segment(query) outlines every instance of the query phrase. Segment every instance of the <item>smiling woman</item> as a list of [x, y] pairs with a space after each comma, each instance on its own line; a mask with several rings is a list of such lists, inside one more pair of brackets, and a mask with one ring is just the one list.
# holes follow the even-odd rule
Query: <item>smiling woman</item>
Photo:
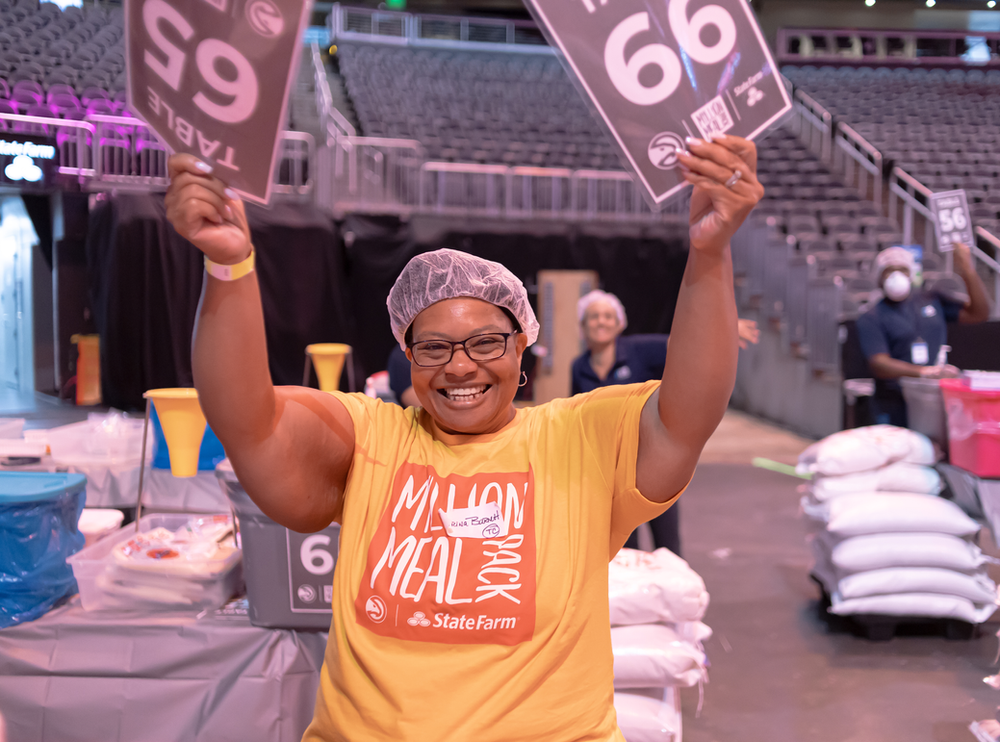
[[514, 417], [513, 401], [519, 380], [521, 357], [526, 347], [537, 339], [539, 326], [520, 281], [501, 265], [454, 250], [443, 249], [416, 257], [405, 267], [389, 295], [388, 306], [393, 331], [412, 363], [411, 376], [413, 389], [433, 424], [449, 434], [476, 435], [498, 432]]
[[755, 175], [756, 149], [747, 141], [725, 135], [711, 142], [688, 140], [690, 152], [677, 155], [686, 179], [693, 185], [689, 255], [661, 381], [611, 386], [530, 408], [514, 408], [521, 356], [536, 339], [539, 329], [522, 284], [501, 265], [448, 249], [415, 257], [398, 278], [387, 301], [394, 335], [406, 351], [419, 406], [405, 409], [360, 395], [274, 386], [270, 378], [259, 289], [243, 205], [206, 165], [185, 154], [171, 157], [167, 213], [176, 230], [205, 253], [207, 268], [194, 343], [194, 378], [206, 417], [222, 442], [247, 493], [272, 519], [295, 530], [317, 531], [335, 520], [342, 524], [340, 550], [332, 587], [332, 626], [313, 720], [305, 740], [583, 740], [624, 742], [615, 720], [608, 598], [608, 562], [636, 526], [670, 508], [690, 479], [702, 448], [724, 414], [735, 378], [737, 330], [729, 239], [763, 193]]

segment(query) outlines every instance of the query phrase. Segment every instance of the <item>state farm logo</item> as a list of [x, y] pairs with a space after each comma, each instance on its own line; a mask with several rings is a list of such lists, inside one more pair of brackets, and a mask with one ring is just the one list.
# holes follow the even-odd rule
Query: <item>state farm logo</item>
[[23, 180], [31, 182], [38, 182], [42, 177], [43, 173], [42, 169], [37, 166], [30, 157], [23, 155], [19, 155], [9, 164], [5, 167], [5, 176], [10, 180], [14, 181]]
[[748, 92], [747, 99], [748, 106], [753, 107], [765, 97], [764, 93], [755, 87], [751, 87]]
[[411, 618], [407, 619], [407, 624], [413, 627], [428, 627], [431, 625], [431, 621], [427, 618], [423, 612], [417, 610]]
[[378, 624], [385, 620], [387, 613], [386, 606], [383, 600], [377, 596], [372, 596], [367, 601], [365, 605], [365, 612], [369, 619]]

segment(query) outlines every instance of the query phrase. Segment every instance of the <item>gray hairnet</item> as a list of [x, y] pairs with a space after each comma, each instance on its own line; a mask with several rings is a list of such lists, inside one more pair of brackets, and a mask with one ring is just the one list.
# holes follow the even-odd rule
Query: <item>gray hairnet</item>
[[477, 298], [510, 311], [517, 320], [530, 345], [537, 340], [539, 324], [529, 303], [526, 291], [521, 281], [503, 265], [452, 249], [441, 249], [413, 257], [404, 268], [389, 293], [387, 304], [392, 332], [404, 350], [406, 331], [420, 312], [433, 304], [446, 299], [461, 297]]

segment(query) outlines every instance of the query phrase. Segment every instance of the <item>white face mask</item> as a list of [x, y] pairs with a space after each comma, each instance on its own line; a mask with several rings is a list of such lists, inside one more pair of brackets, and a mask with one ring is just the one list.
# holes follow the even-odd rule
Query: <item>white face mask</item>
[[911, 289], [911, 281], [908, 275], [900, 271], [894, 271], [884, 281], [883, 288], [887, 297], [892, 300], [897, 302], [905, 300], [909, 296]]

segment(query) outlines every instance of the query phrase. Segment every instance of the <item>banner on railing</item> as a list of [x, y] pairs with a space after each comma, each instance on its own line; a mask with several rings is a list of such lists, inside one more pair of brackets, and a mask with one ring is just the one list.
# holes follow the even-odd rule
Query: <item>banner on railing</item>
[[301, 39], [308, 22], [310, 3], [305, 0], [205, 0], [201, 2], [179, 2], [175, 0], [125, 0], [126, 63], [128, 80], [128, 106], [174, 151], [191, 153], [213, 166], [216, 175], [247, 199], [266, 203], [270, 195], [281, 130], [285, 120], [288, 94], [296, 76]]
[[577, 0], [528, 0], [528, 5], [551, 40], [563, 53], [566, 63], [618, 144], [623, 160], [642, 183], [652, 204], [661, 204], [686, 184], [678, 167], [677, 152], [686, 148], [685, 137], [706, 138], [720, 132], [753, 139], [791, 108], [791, 102], [757, 22], [746, 0], [667, 0], [659, 4], [640, 0]]
[[24, 192], [51, 190], [54, 186], [52, 180], [56, 171], [58, 155], [55, 138], [37, 135], [2, 132], [0, 136], [0, 185], [15, 187]]
[[954, 243], [960, 242], [970, 246], [975, 245], [975, 238], [965, 190], [944, 191], [930, 195], [929, 204], [934, 217], [936, 235], [939, 252], [948, 252], [954, 250]]

